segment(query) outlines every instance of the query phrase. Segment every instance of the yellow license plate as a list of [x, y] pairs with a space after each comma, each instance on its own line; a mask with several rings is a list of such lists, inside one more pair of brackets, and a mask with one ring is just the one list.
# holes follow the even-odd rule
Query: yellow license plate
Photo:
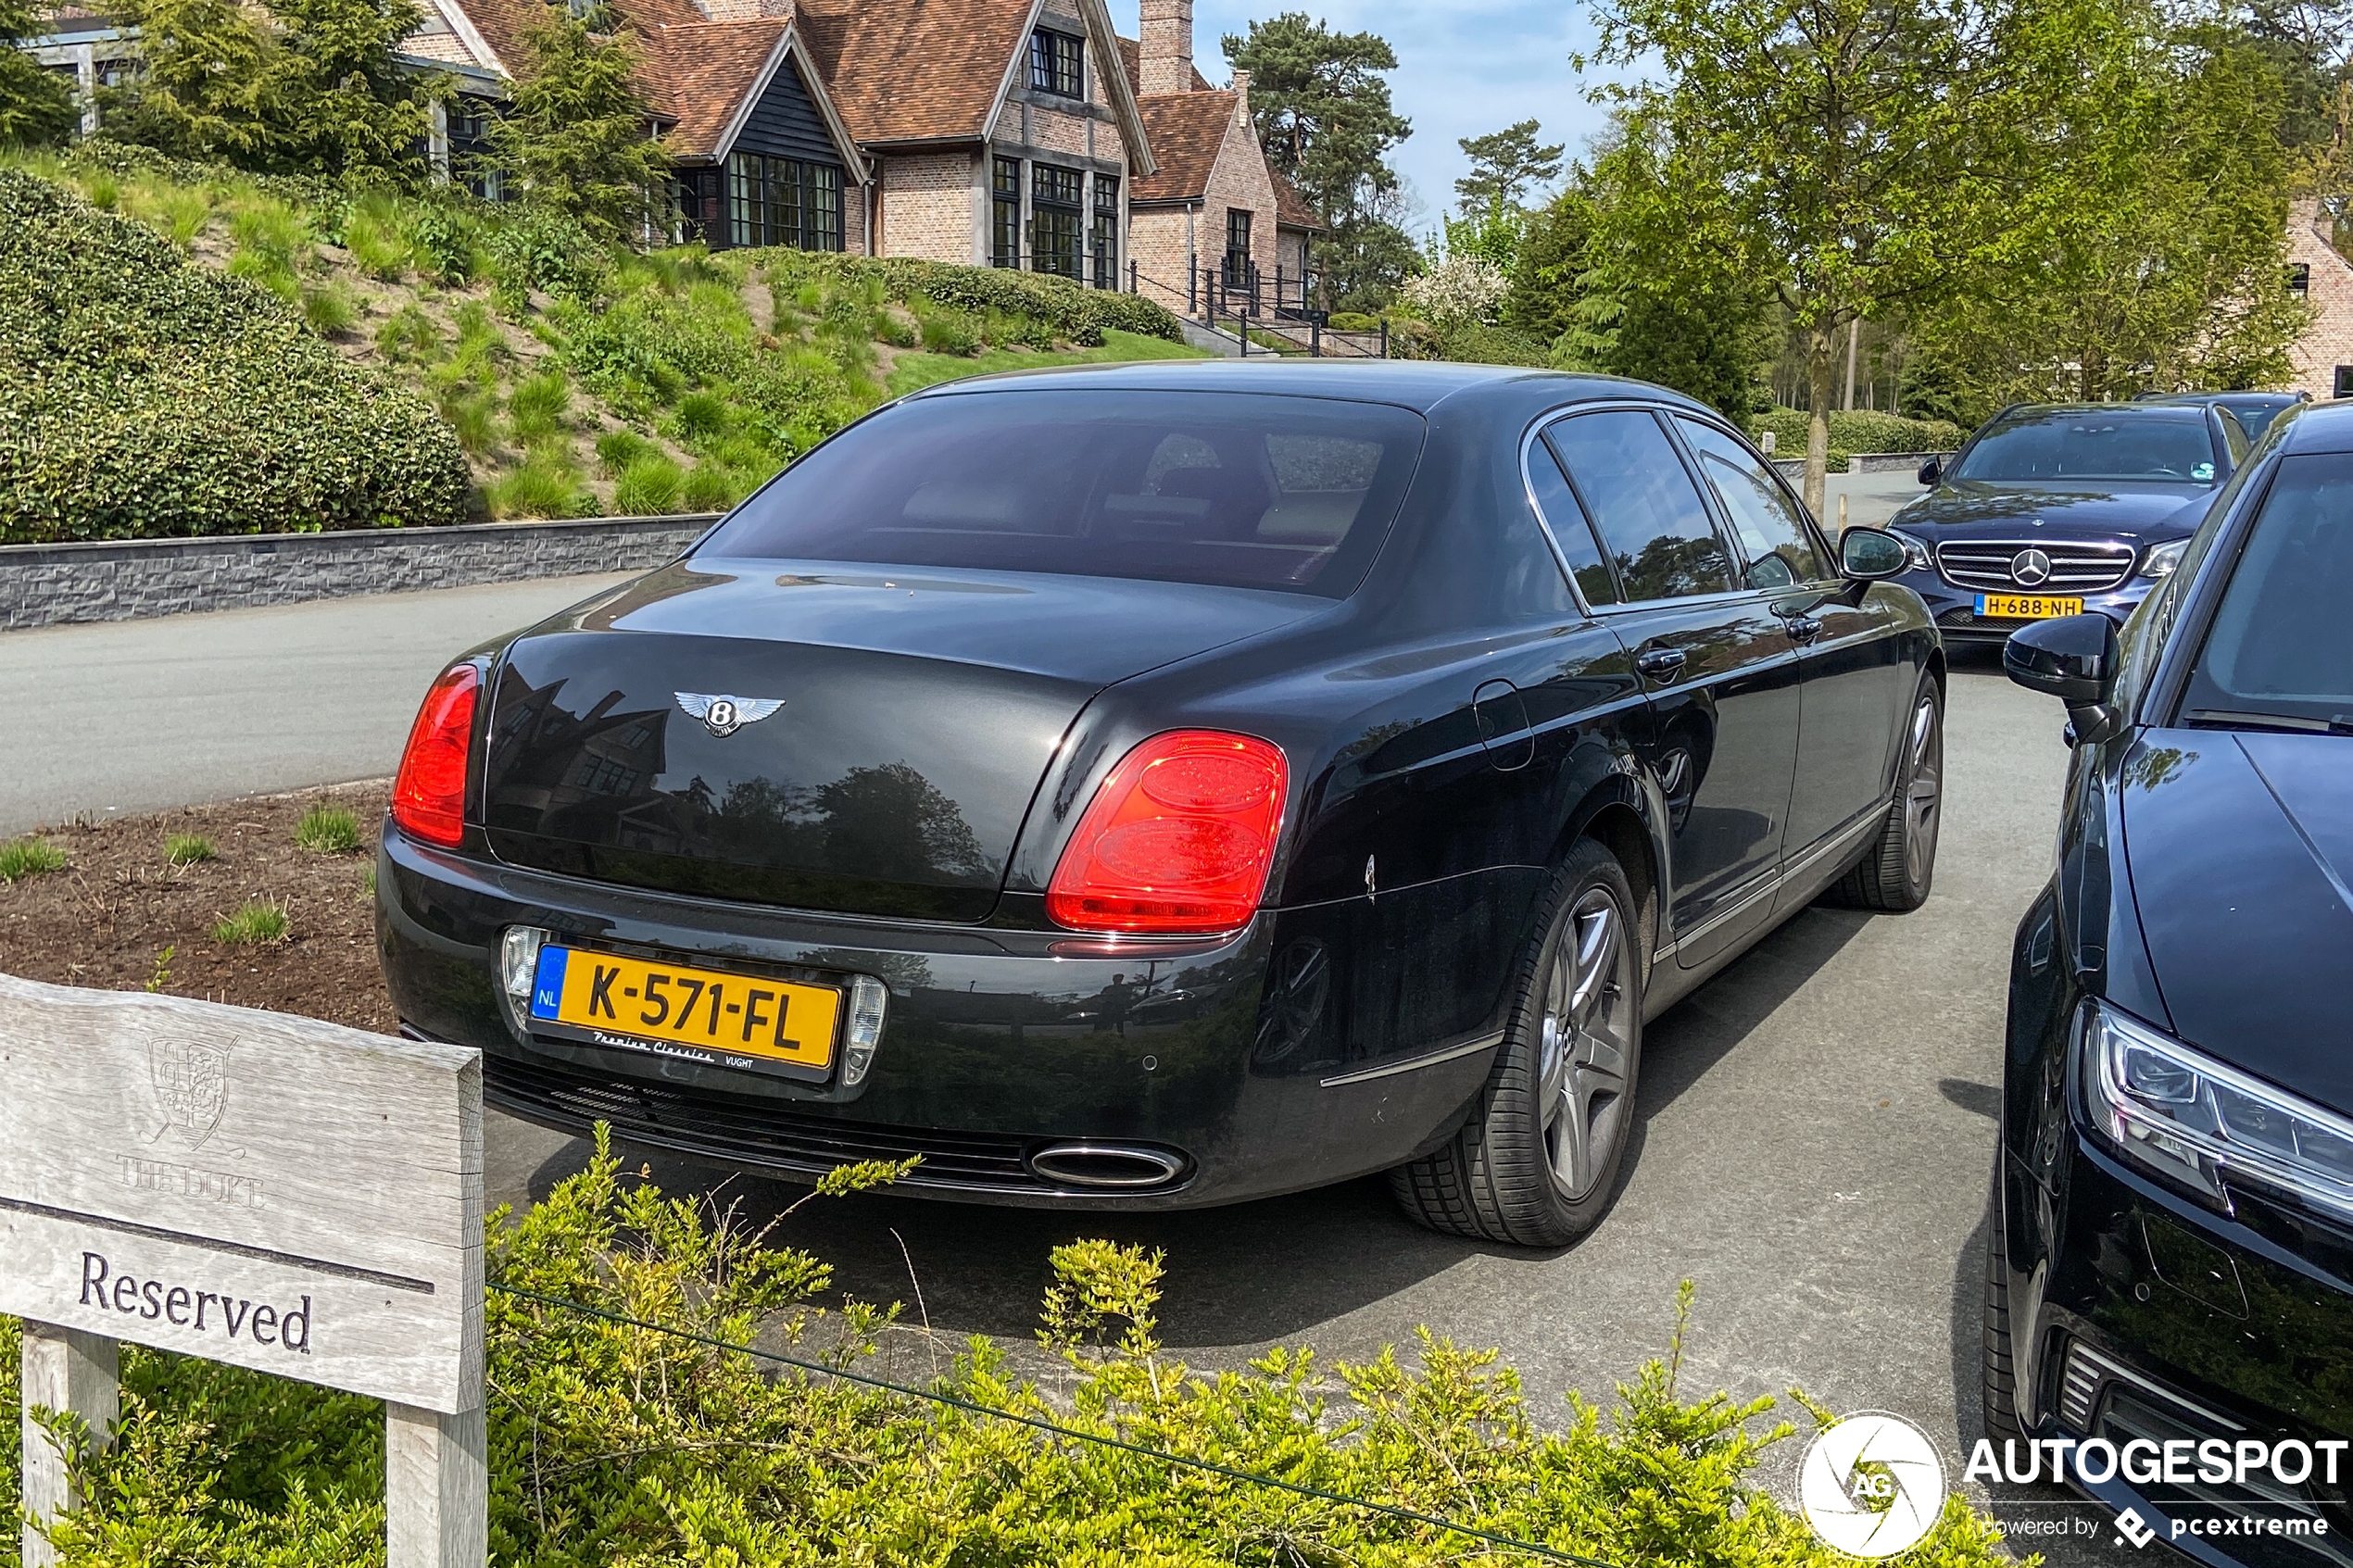
[[2058, 596], [2003, 594], [1985, 594], [1976, 596], [1976, 614], [1986, 618], [2029, 620], [2070, 616], [2082, 613], [2083, 602], [2080, 596]]
[[841, 1002], [840, 992], [825, 987], [552, 946], [542, 947], [530, 1005], [533, 1017], [596, 1033], [705, 1052], [771, 1060], [821, 1072], [831, 1063]]

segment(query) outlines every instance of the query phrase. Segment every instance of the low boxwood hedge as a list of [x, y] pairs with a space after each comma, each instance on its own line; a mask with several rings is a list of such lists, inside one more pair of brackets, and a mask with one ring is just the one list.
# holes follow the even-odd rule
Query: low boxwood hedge
[[464, 518], [468, 472], [459, 443], [426, 400], [340, 357], [308, 332], [297, 309], [259, 287], [194, 263], [146, 226], [99, 210], [51, 183], [18, 170], [0, 169], [0, 544], [454, 523]]
[[872, 258], [836, 253], [777, 251], [762, 255], [771, 277], [799, 270], [814, 276], [879, 277], [892, 298], [922, 297], [940, 306], [980, 315], [992, 310], [1042, 320], [1073, 345], [1100, 346], [1104, 329], [1116, 329], [1171, 341], [1183, 341], [1177, 319], [1163, 306], [1136, 295], [1088, 288], [1056, 275], [901, 257]]

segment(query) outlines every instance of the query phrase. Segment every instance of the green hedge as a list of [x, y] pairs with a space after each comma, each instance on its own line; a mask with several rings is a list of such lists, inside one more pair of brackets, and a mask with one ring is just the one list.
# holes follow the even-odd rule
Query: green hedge
[[0, 544], [451, 523], [464, 519], [468, 474], [459, 445], [426, 400], [346, 361], [307, 332], [296, 310], [262, 288], [196, 265], [144, 225], [100, 211], [51, 183], [17, 170], [0, 169]]
[[1161, 305], [1133, 294], [1090, 289], [1055, 275], [900, 257], [873, 258], [833, 253], [780, 250], [762, 253], [761, 262], [773, 278], [802, 273], [812, 276], [878, 277], [893, 298], [911, 299], [919, 296], [942, 307], [982, 314], [991, 310], [1039, 320], [1076, 346], [1100, 346], [1104, 329], [1116, 329], [1175, 342], [1183, 340], [1177, 319]]
[[[1828, 417], [1831, 470], [1843, 470], [1845, 454], [1956, 450], [1969, 433], [1949, 421], [1911, 420], [1882, 412], [1833, 410]], [[1797, 409], [1775, 408], [1750, 420], [1752, 435], [1769, 430], [1776, 435], [1778, 459], [1805, 457], [1810, 415]]]
[[[1348, 1365], [1284, 1347], [1222, 1375], [1189, 1371], [1155, 1340], [1161, 1257], [1099, 1240], [1055, 1248], [1040, 1334], [1051, 1395], [1022, 1375], [1001, 1346], [892, 1326], [896, 1312], [841, 1299], [826, 1264], [805, 1252], [711, 1227], [708, 1204], [667, 1198], [601, 1154], [521, 1219], [491, 1218], [486, 1260], [491, 1560], [533, 1568], [1026, 1568], [1421, 1567], [1541, 1562], [1421, 1523], [759, 1361], [710, 1344], [761, 1341], [809, 1361], [926, 1386], [975, 1404], [1162, 1452], [1419, 1512], [1629, 1568], [1851, 1568], [1760, 1484], [1759, 1461], [1812, 1420], [1774, 1424], [1771, 1400], [1686, 1396], [1676, 1384], [1684, 1328], [1603, 1406], [1528, 1393], [1491, 1351], [1465, 1350], [1426, 1334], [1409, 1350]], [[381, 1406], [203, 1361], [126, 1349], [123, 1427], [83, 1474], [89, 1505], [53, 1537], [66, 1568], [373, 1568], [383, 1562]], [[1953, 1498], [1936, 1529], [1897, 1568], [2010, 1568], [1992, 1521]], [[705, 1336], [700, 1342], [620, 1325], [496, 1286]], [[15, 1359], [0, 1321], [0, 1399], [13, 1406]], [[0, 1468], [0, 1518], [14, 1517], [14, 1476]], [[831, 1183], [837, 1191], [875, 1179], [871, 1168]]]

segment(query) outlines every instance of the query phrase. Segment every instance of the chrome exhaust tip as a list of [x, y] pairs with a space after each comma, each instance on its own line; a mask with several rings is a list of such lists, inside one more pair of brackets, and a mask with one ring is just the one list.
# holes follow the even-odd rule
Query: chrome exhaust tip
[[1141, 1191], [1173, 1185], [1186, 1174], [1189, 1161], [1176, 1151], [1148, 1147], [1090, 1143], [1063, 1143], [1042, 1147], [1028, 1157], [1026, 1163], [1032, 1174], [1053, 1185], [1098, 1190]]

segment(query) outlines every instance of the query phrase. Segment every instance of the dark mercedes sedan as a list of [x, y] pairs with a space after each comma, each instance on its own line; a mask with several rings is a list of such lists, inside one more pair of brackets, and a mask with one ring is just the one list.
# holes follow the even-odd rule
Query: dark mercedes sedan
[[1985, 1344], [1988, 1425], [2072, 1449], [2068, 1480], [2203, 1562], [2284, 1567], [2353, 1561], [2353, 407], [2327, 406], [2284, 416], [2191, 540], [2178, 569], [2121, 631], [2098, 615], [2047, 621], [2014, 635], [2004, 655], [2015, 679], [2066, 699], [2074, 744], [2056, 874], [2019, 926], [2011, 972], [1999, 1178], [1992, 1218]]
[[1931, 459], [1919, 472], [1931, 493], [1905, 506], [1887, 525], [1906, 544], [1912, 569], [1897, 580], [1919, 592], [1947, 640], [1999, 642], [2023, 624], [2048, 617], [2096, 611], [2122, 620], [2175, 565], [2184, 541], [2250, 445], [2231, 411], [2207, 404], [2145, 403], [2020, 406], [2003, 410], [1974, 433], [1948, 465]]
[[1939, 822], [1944, 664], [1939, 642], [1886, 534], [1858, 530], [1843, 566], [1767, 462], [1705, 408], [1641, 383], [1464, 366], [1176, 364], [960, 382], [888, 406], [806, 455], [677, 560], [453, 664], [431, 689], [402, 763], [377, 878], [382, 965], [406, 1029], [482, 1047], [491, 1103], [563, 1129], [607, 1121], [624, 1140], [788, 1174], [919, 1153], [909, 1188], [968, 1200], [1164, 1207], [1220, 1204], [1383, 1171], [1426, 1223], [1501, 1241], [1560, 1244], [1607, 1207], [1631, 1127], [1644, 1022], [1817, 896], [1905, 910], [1928, 894]]

